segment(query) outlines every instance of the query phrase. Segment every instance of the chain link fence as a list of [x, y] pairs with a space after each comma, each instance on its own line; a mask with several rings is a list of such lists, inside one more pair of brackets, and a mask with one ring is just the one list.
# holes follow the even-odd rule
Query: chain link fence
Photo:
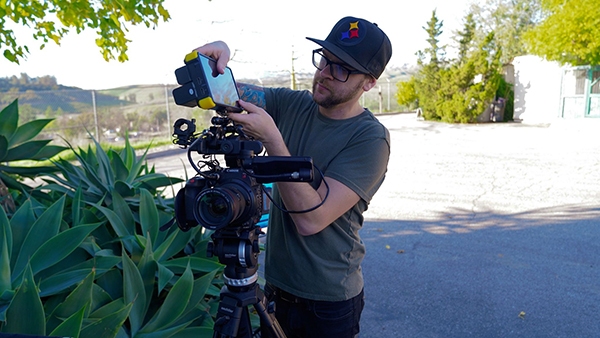
[[[46, 128], [40, 137], [51, 138], [59, 144], [64, 145], [63, 138], [74, 146], [87, 146], [93, 138], [100, 142], [122, 142], [127, 134], [132, 142], [143, 141], [165, 142], [171, 139], [173, 123], [180, 118], [195, 119], [199, 131], [209, 126], [213, 111], [179, 106], [174, 103], [172, 91], [177, 85], [155, 85], [153, 86], [135, 86], [104, 90], [81, 90], [77, 89], [44, 91], [30, 91], [22, 92], [12, 91], [0, 93], [0, 104], [3, 108], [18, 98], [19, 108], [20, 124], [36, 119], [44, 118], [55, 119]], [[379, 81], [376, 87], [362, 96], [361, 104], [376, 114], [401, 110], [395, 98], [397, 83], [383, 79]], [[296, 89], [311, 90], [311, 76], [297, 77]], [[291, 87], [291, 82], [273, 81], [255, 84], [263, 86]]]

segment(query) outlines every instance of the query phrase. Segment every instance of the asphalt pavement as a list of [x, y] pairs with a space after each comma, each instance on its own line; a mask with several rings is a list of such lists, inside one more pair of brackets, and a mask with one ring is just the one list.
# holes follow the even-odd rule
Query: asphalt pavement
[[[370, 205], [361, 235], [368, 249], [363, 265], [366, 303], [361, 320], [361, 338], [378, 337], [600, 337], [600, 132], [600, 119], [561, 121], [545, 124], [498, 123], [459, 125], [420, 121], [412, 114], [380, 115], [379, 120], [391, 131], [392, 151], [386, 179]], [[158, 171], [181, 177], [193, 173], [181, 150], [173, 156], [155, 156], [150, 159]]]

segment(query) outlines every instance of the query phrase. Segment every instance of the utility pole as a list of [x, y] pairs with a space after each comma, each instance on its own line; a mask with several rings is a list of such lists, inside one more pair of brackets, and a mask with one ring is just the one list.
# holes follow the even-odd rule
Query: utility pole
[[292, 90], [296, 90], [296, 78], [295, 74], [294, 61], [298, 58], [294, 58], [294, 52], [293, 47], [295, 46], [292, 46], [292, 58], [291, 77], [291, 88]]

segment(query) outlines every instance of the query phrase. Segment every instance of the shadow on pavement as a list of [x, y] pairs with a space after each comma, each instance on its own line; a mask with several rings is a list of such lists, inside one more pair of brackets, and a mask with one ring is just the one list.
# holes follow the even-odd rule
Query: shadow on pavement
[[439, 215], [438, 219], [429, 221], [367, 220], [360, 234], [368, 249], [364, 264], [366, 305], [361, 322], [361, 337], [596, 337], [600, 330], [600, 206], [566, 205], [562, 207], [539, 209], [511, 214], [490, 212], [476, 213], [459, 209]]

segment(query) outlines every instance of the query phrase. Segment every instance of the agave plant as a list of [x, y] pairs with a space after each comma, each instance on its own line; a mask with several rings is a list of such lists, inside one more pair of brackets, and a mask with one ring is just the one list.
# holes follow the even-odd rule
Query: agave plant
[[211, 337], [223, 267], [215, 259], [206, 257], [207, 236], [199, 226], [184, 234], [176, 226], [162, 232], [158, 228], [173, 216], [172, 201], [162, 197], [163, 190], [180, 181], [155, 172], [145, 163], [145, 153], [139, 159], [127, 139], [125, 149], [104, 151], [96, 142], [96, 148], [76, 151], [79, 166], [64, 160], [54, 162], [56, 174], [45, 174], [43, 185], [35, 190], [53, 203], [40, 203], [33, 194], [24, 194], [27, 198], [9, 215], [0, 207], [0, 332], [7, 333], [78, 337]]
[[[37, 218], [31, 203], [25, 202], [10, 220], [0, 208], [0, 332], [26, 334], [77, 337], [164, 337], [193, 335], [197, 337], [212, 336], [212, 306], [206, 301], [219, 293], [213, 284], [216, 274], [222, 270], [219, 263], [203, 258], [201, 251], [187, 255], [180, 254], [187, 241], [178, 236], [179, 230], [175, 230], [159, 245], [153, 245], [149, 231], [145, 238], [137, 237], [142, 253], [139, 257], [132, 256], [124, 247], [118, 252], [103, 248], [94, 235], [102, 232], [108, 221], [84, 215], [78, 225], [69, 228], [63, 222], [67, 195], [63, 196]], [[157, 211], [154, 204], [147, 201], [140, 204], [144, 217]], [[198, 236], [198, 231], [189, 235]]]
[[57, 169], [51, 166], [15, 166], [14, 163], [18, 161], [38, 161], [48, 159], [53, 157], [67, 148], [49, 144], [52, 140], [48, 139], [44, 140], [33, 140], [52, 119], [39, 119], [28, 122], [19, 126], [18, 100], [16, 100], [0, 111], [0, 164], [0, 195], [2, 195], [2, 204], [8, 207], [9, 211], [13, 211], [15, 207], [12, 201], [12, 196], [8, 195], [8, 188], [24, 191], [30, 191], [32, 188], [18, 181], [14, 175], [25, 177], [34, 177], [41, 174], [51, 172]]

